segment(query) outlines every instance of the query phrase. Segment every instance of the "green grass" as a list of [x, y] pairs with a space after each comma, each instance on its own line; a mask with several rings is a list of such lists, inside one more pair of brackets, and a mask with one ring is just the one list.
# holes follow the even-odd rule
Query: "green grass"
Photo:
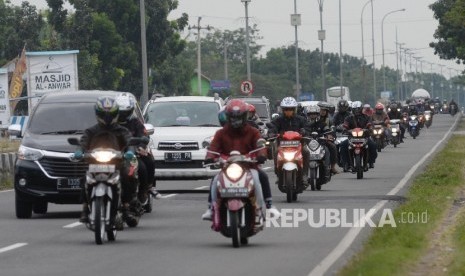
[[[465, 136], [454, 135], [449, 141], [443, 150], [437, 154], [422, 174], [414, 180], [407, 195], [407, 201], [398, 207], [394, 212], [397, 227], [386, 226], [382, 228], [376, 228], [370, 238], [364, 245], [362, 251], [355, 256], [348, 265], [339, 272], [340, 275], [407, 275], [428, 247], [429, 236], [439, 224], [446, 211], [451, 207], [455, 195], [460, 187], [464, 185], [463, 168], [465, 164]], [[460, 231], [457, 235], [462, 246], [460, 251], [461, 263], [457, 267], [458, 274], [465, 275], [465, 214]], [[399, 223], [403, 214], [413, 213], [415, 215], [427, 211], [428, 217], [427, 223]], [[460, 126], [465, 126], [463, 120]]]
[[10, 140], [5, 138], [1, 138], [0, 141], [0, 153], [17, 152], [20, 144], [20, 140], [16, 140], [10, 141]]
[[0, 190], [1, 190], [13, 189], [13, 178], [12, 174], [5, 173], [5, 174], [0, 172]]
[[[465, 211], [461, 209], [461, 212], [457, 220], [457, 223], [453, 230], [452, 239], [454, 247], [453, 261], [451, 266], [448, 269], [450, 275], [465, 275]], [[462, 208], [463, 209], [463, 205]]]

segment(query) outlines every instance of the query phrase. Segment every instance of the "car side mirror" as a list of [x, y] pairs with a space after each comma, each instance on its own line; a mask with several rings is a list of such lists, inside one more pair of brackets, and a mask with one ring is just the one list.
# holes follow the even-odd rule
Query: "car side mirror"
[[155, 130], [154, 131], [154, 126], [151, 124], [148, 123], [144, 124], [145, 129], [147, 133], [147, 135], [153, 135]]
[[10, 136], [15, 136], [19, 138], [21, 137], [21, 133], [22, 129], [20, 128], [22, 128], [20, 124], [14, 124], [9, 126], [7, 131]]

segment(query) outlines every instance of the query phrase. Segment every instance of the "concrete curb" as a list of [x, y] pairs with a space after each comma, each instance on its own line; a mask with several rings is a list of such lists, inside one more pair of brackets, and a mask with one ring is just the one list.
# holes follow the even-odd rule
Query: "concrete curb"
[[1, 153], [0, 156], [0, 172], [5, 173], [5, 172], [13, 174], [14, 173], [14, 169], [16, 158], [16, 154], [15, 152], [12, 152], [8, 153]]

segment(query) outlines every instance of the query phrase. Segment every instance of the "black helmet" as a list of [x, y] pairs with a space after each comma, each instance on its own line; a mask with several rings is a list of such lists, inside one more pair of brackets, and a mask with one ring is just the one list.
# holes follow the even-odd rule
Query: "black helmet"
[[118, 119], [118, 116], [119, 108], [114, 98], [112, 97], [107, 96], [103, 96], [98, 98], [96, 103], [95, 106], [95, 111], [97, 120], [99, 124], [105, 126], [109, 126], [117, 123]]
[[347, 100], [340, 100], [338, 103], [338, 111], [340, 112], [344, 112], [348, 111], [349, 107], [349, 102], [348, 104]]

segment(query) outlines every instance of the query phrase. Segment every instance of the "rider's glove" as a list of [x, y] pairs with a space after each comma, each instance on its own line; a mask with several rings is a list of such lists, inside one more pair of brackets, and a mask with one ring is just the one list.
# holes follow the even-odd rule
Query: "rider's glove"
[[130, 151], [126, 151], [124, 154], [124, 159], [127, 160], [131, 160], [135, 158], [135, 156], [134, 152], [129, 150]]
[[78, 160], [82, 159], [83, 157], [83, 152], [80, 150], [76, 150], [74, 153], [73, 157]]
[[205, 160], [205, 164], [209, 164], [214, 163], [214, 159], [212, 158], [208, 158], [206, 159]]
[[256, 161], [257, 159], [257, 163], [261, 164], [266, 163], [264, 162], [268, 159], [264, 156], [262, 155], [258, 155], [260, 156], [257, 156]]

